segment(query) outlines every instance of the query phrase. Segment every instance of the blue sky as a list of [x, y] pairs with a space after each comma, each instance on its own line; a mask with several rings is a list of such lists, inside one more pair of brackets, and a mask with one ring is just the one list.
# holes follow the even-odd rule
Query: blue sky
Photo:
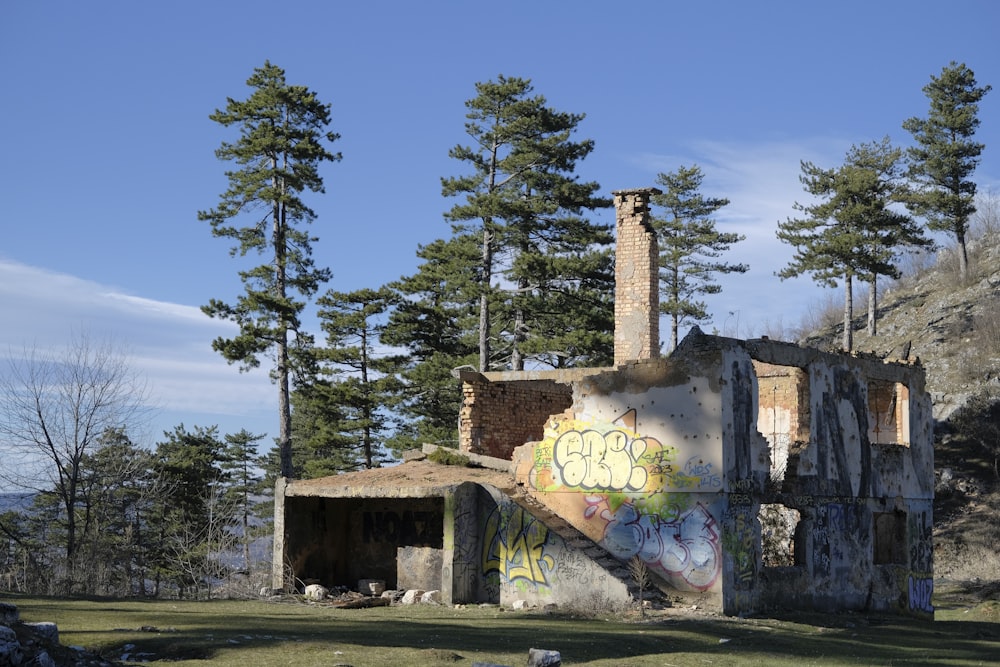
[[[703, 193], [733, 202], [718, 215], [719, 229], [747, 235], [728, 258], [750, 264], [750, 273], [723, 282], [723, 293], [709, 299], [713, 329], [744, 337], [796, 326], [810, 305], [834, 293], [818, 289], [806, 278], [781, 282], [774, 275], [792, 256], [775, 238], [776, 222], [794, 214], [792, 203], [805, 200], [798, 178], [800, 159], [837, 167], [850, 145], [888, 137], [905, 147], [904, 119], [928, 113], [922, 88], [952, 60], [968, 64], [981, 84], [1000, 86], [1000, 4], [991, 0], [790, 2], [552, 2], [272, 2], [246, 1], [95, 2], [11, 0], [0, 5], [0, 59], [7, 65], [0, 114], [5, 149], [0, 171], [4, 231], [0, 248], [0, 351], [65, 346], [75, 330], [114, 338], [131, 347], [134, 368], [147, 378], [157, 411], [145, 435], [150, 443], [178, 423], [277, 434], [276, 393], [264, 373], [242, 375], [211, 351], [210, 341], [230, 329], [198, 311], [211, 297], [232, 301], [242, 289], [226, 241], [214, 239], [196, 212], [214, 207], [226, 186], [225, 166], [213, 154], [227, 132], [207, 118], [229, 98], [246, 98], [245, 80], [267, 59], [286, 70], [289, 83], [307, 85], [329, 103], [343, 161], [323, 168], [327, 194], [313, 197], [316, 264], [333, 269], [331, 288], [344, 291], [380, 285], [416, 270], [416, 247], [450, 233], [441, 215], [455, 202], [441, 197], [440, 178], [466, 172], [447, 152], [465, 139], [464, 101], [475, 95], [474, 83], [502, 75], [529, 78], [555, 109], [587, 114], [576, 137], [594, 139], [597, 148], [577, 169], [581, 179], [599, 181], [603, 192], [652, 185], [657, 173], [696, 163], [705, 173]], [[982, 189], [1000, 187], [1000, 89], [981, 104], [979, 139], [987, 145], [976, 179]]]

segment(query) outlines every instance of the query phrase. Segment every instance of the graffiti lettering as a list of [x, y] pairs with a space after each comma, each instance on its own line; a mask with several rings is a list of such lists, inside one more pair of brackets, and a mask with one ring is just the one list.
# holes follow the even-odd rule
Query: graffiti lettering
[[743, 479], [739, 480], [732, 481], [732, 490], [738, 492], [747, 493], [751, 491], [752, 485], [752, 481], [749, 479]]
[[708, 510], [700, 503], [682, 514], [676, 521], [665, 521], [656, 515], [640, 514], [632, 504], [626, 502], [615, 511], [606, 508], [601, 515], [608, 521], [602, 542], [603, 546], [622, 561], [637, 555], [652, 568], [681, 578], [696, 590], [708, 590], [716, 580], [720, 569], [719, 534], [716, 522]]
[[499, 506], [487, 517], [482, 557], [482, 569], [484, 576], [495, 572], [508, 582], [520, 581], [542, 585], [549, 585], [548, 574], [555, 570], [555, 560], [544, 552], [549, 532], [545, 525], [519, 507]]
[[723, 541], [724, 550], [731, 557], [734, 564], [734, 572], [737, 588], [749, 588], [756, 576], [755, 567], [756, 559], [754, 546], [755, 542], [752, 519], [745, 509], [734, 511], [730, 514], [733, 520], [733, 530], [727, 534]]
[[909, 604], [910, 611], [915, 611], [933, 613], [934, 609], [931, 600], [933, 592], [933, 578], [919, 577], [911, 574], [908, 578]]
[[706, 463], [700, 456], [694, 456], [689, 459], [685, 465], [682, 473], [674, 476], [673, 481], [674, 485], [680, 488], [695, 487], [699, 489], [721, 488], [721, 478], [712, 471], [712, 463]]
[[613, 430], [603, 434], [594, 430], [564, 432], [555, 442], [553, 454], [553, 464], [560, 473], [565, 486], [593, 489], [640, 490], [645, 487], [648, 476], [646, 469], [637, 463], [648, 447], [644, 438], [630, 439], [622, 430]]
[[844, 505], [837, 503], [833, 503], [826, 505], [829, 513], [829, 525], [831, 529], [842, 532], [847, 530], [847, 520]]

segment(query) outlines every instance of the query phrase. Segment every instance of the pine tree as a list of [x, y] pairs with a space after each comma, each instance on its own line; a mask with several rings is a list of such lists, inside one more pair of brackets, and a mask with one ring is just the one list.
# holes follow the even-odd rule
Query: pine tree
[[905, 246], [926, 244], [919, 230], [908, 216], [896, 212], [890, 207], [903, 196], [897, 166], [900, 155], [885, 138], [880, 142], [851, 147], [842, 166], [834, 169], [822, 169], [809, 162], [802, 162], [801, 182], [808, 193], [822, 200], [809, 206], [795, 202], [794, 208], [805, 213], [807, 217], [779, 222], [777, 237], [796, 248], [794, 258], [778, 275], [783, 279], [809, 273], [817, 283], [834, 287], [842, 279], [845, 287], [842, 346], [845, 351], [853, 349], [853, 281], [856, 277], [871, 283], [874, 292], [878, 275], [898, 277], [895, 259]]
[[470, 234], [458, 234], [446, 240], [437, 240], [418, 249], [417, 256], [422, 260], [415, 274], [403, 277], [390, 286], [398, 296], [381, 339], [384, 344], [407, 350], [407, 359], [400, 372], [403, 384], [397, 409], [404, 420], [389, 442], [394, 450], [410, 449], [429, 443], [458, 447], [457, 418], [462, 398], [460, 383], [451, 375], [454, 368], [476, 364], [477, 359], [478, 285], [478, 250], [476, 238]]
[[[477, 96], [467, 101], [466, 133], [473, 139], [473, 146], [455, 146], [448, 155], [471, 165], [471, 175], [441, 179], [444, 196], [466, 195], [464, 203], [456, 204], [446, 215], [458, 235], [478, 230], [482, 240], [479, 264], [479, 367], [482, 372], [493, 367], [523, 368], [526, 349], [537, 355], [576, 355], [562, 348], [568, 340], [542, 342], [546, 327], [536, 320], [557, 315], [556, 309], [548, 307], [547, 295], [556, 293], [572, 311], [563, 315], [564, 331], [569, 328], [579, 308], [608, 308], [592, 289], [593, 283], [610, 284], [610, 274], [599, 280], [593, 268], [610, 267], [591, 256], [612, 243], [609, 229], [589, 222], [582, 215], [584, 211], [610, 206], [609, 199], [597, 197], [598, 183], [580, 183], [574, 175], [575, 165], [593, 150], [593, 141], [570, 141], [584, 115], [553, 111], [542, 96], [533, 96], [530, 80], [500, 76], [497, 80], [476, 84]], [[494, 278], [504, 285], [501, 292], [493, 284]], [[532, 338], [541, 339], [530, 346], [526, 342]]]
[[379, 352], [380, 336], [385, 326], [384, 315], [393, 303], [394, 295], [388, 288], [376, 290], [363, 289], [348, 293], [330, 290], [318, 300], [321, 327], [327, 336], [327, 348], [322, 351], [321, 357], [332, 378], [327, 387], [328, 400], [342, 412], [342, 417], [332, 428], [357, 452], [362, 467], [375, 468], [385, 460], [384, 444], [393, 426], [391, 410], [401, 389], [396, 373], [402, 360], [399, 356]]
[[978, 87], [974, 74], [966, 65], [952, 62], [922, 90], [931, 101], [927, 119], [912, 117], [903, 122], [903, 128], [911, 133], [917, 145], [908, 149], [909, 175], [916, 188], [907, 204], [911, 212], [926, 219], [929, 229], [954, 234], [958, 247], [961, 280], [965, 282], [968, 276], [968, 258], [966, 242], [969, 220], [975, 210], [976, 183], [969, 179], [979, 163], [984, 144], [972, 140], [979, 123], [979, 103], [992, 86]]
[[88, 594], [120, 596], [145, 595], [149, 561], [148, 544], [150, 533], [155, 529], [151, 521], [154, 504], [161, 489], [153, 472], [154, 457], [151, 452], [134, 444], [123, 429], [108, 429], [102, 437], [99, 448], [85, 457], [82, 465], [86, 502], [83, 514], [86, 518], [84, 542], [82, 549], [85, 561], [91, 564], [84, 588]]
[[925, 248], [933, 245], [912, 217], [901, 212], [894, 206], [905, 200], [907, 192], [902, 173], [902, 150], [891, 145], [889, 138], [885, 137], [879, 142], [864, 143], [850, 148], [841, 173], [853, 198], [852, 209], [863, 229], [863, 252], [859, 253], [858, 276], [869, 284], [867, 329], [870, 336], [877, 335], [877, 296], [879, 275], [898, 280], [901, 274], [897, 264], [900, 253], [908, 248]]
[[189, 589], [197, 592], [207, 574], [217, 574], [211, 555], [213, 533], [220, 524], [230, 523], [230, 518], [217, 513], [225, 482], [225, 474], [221, 467], [225, 445], [219, 440], [217, 427], [196, 427], [190, 431], [181, 424], [164, 434], [167, 439], [157, 444], [154, 471], [167, 489], [160, 501], [154, 523], [158, 529], [155, 539], [156, 567], [157, 582], [165, 577], [176, 585], [181, 596]]
[[225, 447], [221, 455], [220, 468], [223, 474], [224, 486], [224, 495], [228, 506], [233, 508], [235, 512], [234, 518], [239, 532], [243, 563], [242, 570], [249, 573], [251, 565], [250, 545], [254, 536], [251, 526], [251, 517], [256, 516], [254, 496], [261, 494], [265, 491], [264, 482], [258, 466], [261, 461], [258, 451], [258, 443], [266, 436], [243, 429], [236, 433], [224, 435]]
[[[237, 323], [241, 329], [235, 338], [217, 338], [212, 345], [229, 363], [239, 363], [242, 371], [260, 366], [260, 355], [273, 349], [275, 362], [272, 374], [278, 386], [279, 420], [278, 442], [282, 475], [292, 475], [290, 381], [295, 359], [291, 345], [295, 344], [305, 303], [295, 297], [310, 298], [331, 275], [328, 269], [316, 267], [311, 258], [311, 244], [317, 240], [303, 228], [316, 217], [300, 196], [305, 190], [318, 193], [325, 191], [318, 167], [325, 161], [338, 161], [341, 155], [329, 152], [323, 142], [333, 143], [339, 135], [328, 131], [330, 108], [305, 87], [286, 84], [284, 71], [266, 61], [246, 82], [254, 90], [244, 102], [228, 99], [225, 110], [217, 110], [209, 117], [225, 127], [236, 126], [241, 134], [235, 142], [224, 142], [215, 154], [221, 159], [235, 162], [239, 169], [227, 172], [229, 187], [214, 210], [199, 212], [199, 219], [210, 221], [213, 235], [234, 240], [231, 255], [261, 254], [267, 262], [239, 273], [246, 289], [233, 306], [213, 298], [203, 309], [208, 315]], [[237, 226], [236, 219], [246, 220], [245, 226]]]
[[663, 216], [654, 216], [653, 221], [660, 249], [660, 279], [662, 296], [659, 309], [671, 319], [671, 350], [677, 347], [679, 326], [687, 321], [702, 322], [710, 319], [705, 302], [697, 300], [699, 296], [720, 293], [721, 287], [714, 279], [715, 274], [744, 273], [750, 268], [745, 264], [734, 264], [716, 260], [734, 244], [746, 238], [741, 234], [719, 232], [711, 216], [730, 202], [724, 198], [707, 198], [699, 192], [703, 179], [701, 169], [695, 165], [690, 167], [681, 166], [674, 172], [657, 174], [656, 183], [664, 188], [662, 194], [652, 196], [652, 204], [663, 209]]

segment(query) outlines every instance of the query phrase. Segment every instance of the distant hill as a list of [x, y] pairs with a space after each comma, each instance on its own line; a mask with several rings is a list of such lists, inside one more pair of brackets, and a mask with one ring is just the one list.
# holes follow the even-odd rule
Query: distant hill
[[34, 493], [0, 493], [0, 513], [15, 510], [24, 510], [29, 508], [33, 502]]

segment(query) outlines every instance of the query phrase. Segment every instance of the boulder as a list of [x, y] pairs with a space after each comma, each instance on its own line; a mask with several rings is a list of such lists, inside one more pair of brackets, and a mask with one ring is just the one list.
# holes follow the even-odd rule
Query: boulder
[[425, 592], [425, 591], [418, 589], [411, 589], [406, 591], [401, 600], [400, 603], [405, 605], [410, 604], [416, 604], [421, 598]]
[[8, 603], [0, 603], [0, 625], [11, 626], [19, 620], [19, 612], [16, 605]]
[[560, 667], [561, 663], [561, 655], [559, 651], [530, 648], [529, 650], [528, 667]]
[[42, 638], [46, 642], [53, 644], [59, 644], [59, 633], [57, 625], [51, 622], [39, 622], [27, 623], [22, 624], [33, 630], [35, 635]]
[[319, 584], [310, 584], [304, 588], [304, 595], [307, 599], [314, 600], [322, 600], [326, 598], [329, 593], [329, 589]]
[[370, 579], [361, 579], [358, 583], [358, 592], [366, 595], [381, 596], [386, 589], [384, 580]]
[[21, 665], [23, 660], [23, 651], [16, 634], [13, 629], [6, 626], [0, 626], [0, 665]]

